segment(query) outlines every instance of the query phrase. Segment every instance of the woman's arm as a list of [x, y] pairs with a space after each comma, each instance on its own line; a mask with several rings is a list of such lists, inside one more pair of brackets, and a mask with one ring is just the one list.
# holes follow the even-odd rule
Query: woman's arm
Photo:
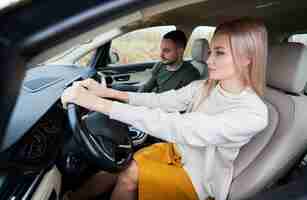
[[73, 85], [73, 86], [77, 87], [81, 86], [87, 89], [87, 91], [96, 96], [104, 98], [110, 98], [118, 100], [124, 102], [128, 102], [128, 93], [108, 88], [104, 85], [99, 84], [98, 82], [92, 79], [86, 79], [86, 80], [74, 82]]
[[112, 118], [131, 125], [149, 134], [170, 142], [186, 144], [197, 146], [215, 145], [225, 147], [237, 147], [246, 144], [255, 134], [267, 126], [268, 118], [267, 108], [264, 103], [258, 103], [249, 102], [245, 104], [210, 115], [205, 113], [197, 112], [182, 114], [177, 113], [179, 112], [168, 113], [160, 109], [151, 109], [140, 106], [132, 106], [130, 105], [103, 99], [92, 94], [82, 87], [75, 85], [65, 90], [62, 96], [62, 100], [64, 107], [68, 102], [75, 103], [89, 109], [107, 114]]
[[[91, 79], [87, 79], [87, 80], [76, 82], [70, 87], [65, 90], [62, 96], [62, 100], [64, 108], [68, 102], [75, 103], [86, 108], [100, 112], [107, 112], [109, 111], [104, 109], [110, 109], [111, 105], [110, 101], [109, 101], [100, 97], [115, 99], [124, 102], [128, 102], [131, 104], [141, 106], [147, 106], [153, 108], [160, 108], [168, 112], [180, 111], [184, 111], [190, 105], [194, 95], [201, 87], [201, 82], [192, 83], [185, 87], [178, 90], [173, 90], [163, 93], [159, 94], [151, 93], [131, 93], [114, 90], [101, 85], [97, 82]], [[108, 104], [107, 108], [104, 104]]]
[[167, 141], [177, 143], [187, 144], [195, 146], [202, 146], [215, 145], [225, 147], [237, 147], [246, 144], [255, 134], [264, 129], [267, 124], [267, 110], [265, 105], [257, 108], [253, 107], [240, 107], [222, 112], [217, 114], [211, 115], [205, 114], [207, 113], [196, 112], [184, 114], [174, 113], [167, 113], [159, 109], [150, 109], [143, 107], [137, 107], [119, 103], [117, 102], [113, 102], [109, 114], [111, 118], [130, 124], [139, 129], [149, 134]]
[[142, 93], [128, 92], [118, 91], [101, 85], [97, 82], [92, 79], [89, 79], [75, 83], [74, 82], [75, 87], [79, 85], [85, 88], [91, 93], [99, 97], [108, 98], [114, 99], [119, 101], [128, 103], [132, 105], [140, 106], [144, 106], [152, 108], [160, 108], [164, 110], [169, 112], [180, 111], [184, 111], [188, 107], [197, 91], [197, 90], [201, 89], [201, 85], [204, 81], [196, 81], [178, 90], [172, 90], [162, 93], [158, 94], [154, 93]]
[[143, 106], [151, 108], [159, 108], [163, 110], [168, 112], [185, 111], [190, 104], [191, 104], [193, 99], [199, 90], [201, 90], [203, 81], [195, 81], [180, 89], [176, 90], [170, 90], [162, 93], [156, 94], [158, 93], [136, 93], [128, 92], [128, 96], [129, 102], [130, 105], [141, 106]]

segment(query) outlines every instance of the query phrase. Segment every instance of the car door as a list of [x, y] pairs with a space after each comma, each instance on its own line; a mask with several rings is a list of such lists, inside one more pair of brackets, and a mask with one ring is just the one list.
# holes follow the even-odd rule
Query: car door
[[151, 71], [153, 67], [160, 59], [160, 42], [164, 34], [170, 31], [175, 29], [175, 26], [161, 26], [159, 27], [155, 27], [137, 30], [132, 32], [127, 33], [111, 41], [108, 55], [109, 57], [109, 61], [104, 67], [96, 66], [97, 69], [107, 77], [107, 82], [110, 83], [111, 87], [123, 90], [135, 91], [138, 87], [149, 79], [151, 75]]

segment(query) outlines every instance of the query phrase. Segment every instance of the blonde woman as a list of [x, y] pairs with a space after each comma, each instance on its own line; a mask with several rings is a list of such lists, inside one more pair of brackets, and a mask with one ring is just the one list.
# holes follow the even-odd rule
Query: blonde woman
[[[181, 200], [214, 198], [218, 200], [226, 200], [233, 177], [233, 164], [242, 146], [249, 142], [251, 138], [265, 128], [268, 122], [268, 112], [266, 106], [260, 97], [264, 94], [265, 80], [265, 69], [267, 57], [267, 34], [264, 24], [260, 21], [249, 19], [240, 19], [221, 24], [217, 27], [210, 45], [210, 55], [207, 61], [209, 74], [208, 80], [193, 82], [184, 88], [159, 94], [122, 92], [103, 87], [96, 82], [90, 79], [76, 83], [72, 87], [65, 90], [62, 97], [62, 101], [64, 105], [70, 102], [108, 115], [112, 118], [131, 125], [145, 132], [168, 142], [155, 144], [140, 150], [134, 156], [134, 160], [127, 169], [108, 181], [114, 181], [115, 186], [111, 199], [131, 199], [150, 200], [174, 199]], [[96, 185], [101, 192], [106, 191], [111, 184]], [[100, 97], [107, 97], [127, 102], [127, 104], [107, 100]], [[105, 173], [103, 177], [107, 178], [111, 174]], [[187, 111], [181, 115], [179, 111]]]

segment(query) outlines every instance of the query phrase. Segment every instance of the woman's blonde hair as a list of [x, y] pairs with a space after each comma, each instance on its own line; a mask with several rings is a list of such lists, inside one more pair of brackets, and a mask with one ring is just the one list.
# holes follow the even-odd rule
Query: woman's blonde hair
[[[213, 37], [218, 34], [225, 34], [229, 37], [229, 42], [235, 66], [243, 72], [244, 80], [246, 84], [252, 87], [259, 96], [261, 96], [264, 94], [265, 82], [265, 75], [267, 60], [267, 51], [268, 46], [267, 37], [267, 31], [264, 23], [259, 20], [247, 18], [242, 18], [235, 20], [231, 21], [220, 24], [216, 29]], [[244, 68], [240, 67], [240, 59], [244, 56], [250, 60], [249, 66]], [[208, 80], [209, 90], [216, 84], [215, 81]]]

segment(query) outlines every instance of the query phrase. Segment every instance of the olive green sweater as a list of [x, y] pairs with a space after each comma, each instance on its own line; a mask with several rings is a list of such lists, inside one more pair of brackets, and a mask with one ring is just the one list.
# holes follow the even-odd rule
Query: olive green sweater
[[189, 84], [191, 82], [200, 78], [200, 75], [198, 71], [188, 62], [183, 62], [179, 69], [175, 71], [168, 71], [163, 63], [159, 62], [154, 67], [152, 72], [152, 76], [149, 81], [148, 81], [141, 87], [139, 91], [142, 92], [152, 92], [159, 93], [167, 91], [173, 89], [178, 89]]

